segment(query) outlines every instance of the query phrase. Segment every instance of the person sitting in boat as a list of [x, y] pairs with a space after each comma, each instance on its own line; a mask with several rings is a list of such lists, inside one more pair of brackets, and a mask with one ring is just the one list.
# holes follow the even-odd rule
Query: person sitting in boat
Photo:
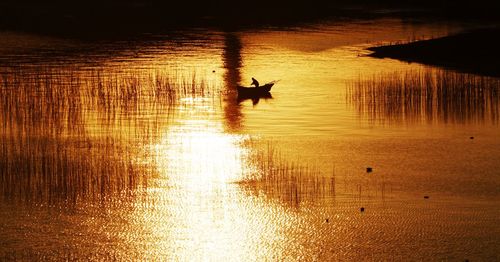
[[255, 85], [256, 89], [257, 88], [259, 87], [259, 83], [256, 79], [252, 77], [252, 81], [251, 85]]

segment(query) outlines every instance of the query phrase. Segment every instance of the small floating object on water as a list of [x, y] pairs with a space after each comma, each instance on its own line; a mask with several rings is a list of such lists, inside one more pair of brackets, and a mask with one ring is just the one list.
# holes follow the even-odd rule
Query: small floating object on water
[[212, 73], [215, 73], [215, 70], [213, 70]]
[[365, 208], [363, 207], [361, 207], [360, 211], [363, 212], [364, 212]]
[[325, 220], [327, 224], [328, 222], [329, 224], [329, 219], [328, 218]]
[[425, 197], [424, 195], [424, 199], [429, 199], [429, 196], [426, 195]]
[[366, 170], [367, 173], [371, 173], [373, 170], [373, 168], [371, 167], [367, 167]]
[[470, 139], [474, 139], [473, 135], [472, 137], [471, 135]]

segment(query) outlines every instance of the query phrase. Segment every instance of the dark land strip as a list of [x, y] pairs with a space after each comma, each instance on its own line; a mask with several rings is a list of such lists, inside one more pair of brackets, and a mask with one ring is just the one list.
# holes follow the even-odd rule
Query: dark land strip
[[500, 28], [487, 28], [464, 32], [454, 35], [427, 40], [417, 41], [408, 43], [374, 47], [368, 49], [374, 52], [368, 56], [379, 58], [390, 58], [408, 62], [414, 62], [453, 69], [464, 72], [478, 74], [488, 76], [500, 77]]

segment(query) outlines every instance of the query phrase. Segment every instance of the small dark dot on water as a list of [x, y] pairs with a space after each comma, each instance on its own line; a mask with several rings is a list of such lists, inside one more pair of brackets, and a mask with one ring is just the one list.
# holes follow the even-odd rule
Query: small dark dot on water
[[474, 139], [473, 135], [472, 137], [471, 135], [470, 139]]
[[213, 70], [212, 73], [215, 73], [215, 70]]
[[328, 218], [325, 220], [327, 224], [328, 222], [329, 224], [329, 219]]
[[429, 199], [429, 196], [424, 196], [424, 199]]
[[373, 170], [373, 168], [371, 167], [367, 167], [366, 170], [367, 173], [371, 173]]
[[364, 212], [365, 208], [363, 207], [361, 207], [360, 211], [363, 212]]

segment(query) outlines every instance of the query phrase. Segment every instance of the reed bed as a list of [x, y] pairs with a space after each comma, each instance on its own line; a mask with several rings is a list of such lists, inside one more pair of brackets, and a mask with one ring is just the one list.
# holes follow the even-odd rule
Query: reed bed
[[131, 196], [134, 189], [146, 186], [149, 172], [148, 167], [137, 162], [137, 155], [117, 146], [112, 140], [102, 144], [81, 142], [76, 144], [68, 141], [57, 141], [46, 139], [29, 139], [20, 144], [2, 145], [2, 158], [0, 162], [0, 198], [4, 200], [54, 205], [62, 203], [72, 205], [78, 204], [79, 201], [92, 202], [98, 202], [119, 195]]
[[171, 111], [183, 98], [204, 97], [217, 97], [218, 88], [193, 74], [185, 76], [173, 71], [153, 71], [110, 72], [99, 70], [82, 71], [71, 68], [65, 69], [36, 68], [32, 69], [22, 68], [3, 71], [0, 76], [0, 198], [13, 201], [33, 202], [46, 204], [67, 203], [76, 203], [80, 201], [101, 201], [117, 195], [130, 194], [136, 189], [147, 185], [148, 178], [155, 172], [144, 159], [148, 159], [145, 145], [152, 144], [163, 132], [162, 126], [167, 122]]
[[184, 97], [216, 97], [220, 92], [220, 88], [215, 84], [211, 84], [203, 77], [198, 77], [196, 72], [184, 75], [176, 71], [149, 71], [109, 72], [97, 70], [89, 71], [79, 71], [75, 69], [54, 69], [38, 68], [31, 70], [16, 69], [0, 74], [0, 91], [5, 104], [9, 105], [11, 101], [30, 105], [37, 102], [65, 109], [74, 106], [94, 104], [105, 110], [122, 107], [129, 108], [137, 107], [141, 104], [159, 103], [174, 104]]
[[317, 201], [335, 197], [335, 172], [326, 174], [315, 166], [287, 160], [281, 154], [273, 145], [269, 144], [265, 149], [257, 150], [250, 157], [250, 161], [255, 167], [255, 172], [245, 179], [237, 183], [255, 193], [263, 193], [273, 198], [276, 198], [286, 203], [296, 206], [305, 201]]
[[359, 76], [356, 80], [347, 82], [346, 102], [353, 106], [361, 117], [365, 117], [372, 121], [385, 122], [419, 122], [468, 123], [473, 122], [480, 123], [489, 122], [498, 124], [500, 116], [500, 79], [456, 72], [440, 69], [427, 69], [423, 70], [385, 73], [368, 76]]

